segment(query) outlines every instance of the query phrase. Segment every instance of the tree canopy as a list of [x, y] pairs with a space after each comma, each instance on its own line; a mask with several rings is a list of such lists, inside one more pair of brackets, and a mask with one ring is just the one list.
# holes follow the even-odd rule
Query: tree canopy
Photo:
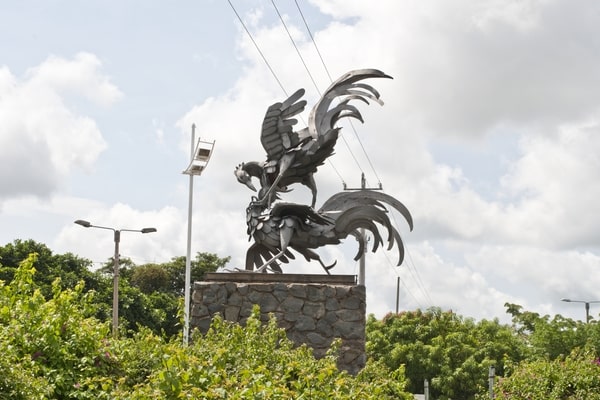
[[[92, 262], [72, 254], [54, 254], [46, 245], [30, 240], [17, 240], [0, 248], [0, 372], [0, 399], [93, 398], [168, 398], [191, 396], [220, 399], [225, 390], [242, 390], [241, 398], [288, 398], [294, 393], [310, 398], [408, 398], [406, 392], [423, 393], [423, 380], [428, 379], [432, 397], [438, 399], [487, 399], [488, 368], [493, 365], [497, 374], [496, 397], [506, 399], [596, 399], [600, 390], [600, 323], [593, 319], [586, 323], [556, 315], [552, 317], [525, 310], [518, 304], [505, 304], [513, 324], [500, 324], [497, 319], [476, 321], [439, 308], [401, 312], [378, 319], [371, 315], [366, 319], [368, 365], [355, 379], [336, 370], [334, 356], [315, 361], [308, 348], [294, 349], [273, 321], [265, 326], [251, 319], [245, 328], [217, 319], [207, 336], [193, 338], [193, 347], [181, 348], [182, 299], [185, 279], [185, 257], [175, 257], [166, 263], [137, 265], [125, 257], [120, 264], [119, 305], [120, 325], [127, 334], [120, 339], [110, 337], [113, 282], [111, 258], [100, 269], [92, 270]], [[205, 273], [225, 266], [229, 260], [210, 253], [197, 253], [191, 264], [193, 281], [202, 280]]]
[[[180, 318], [183, 308], [181, 298], [184, 293], [186, 256], [173, 257], [168, 263], [135, 265], [130, 259], [124, 258], [120, 259], [119, 284], [119, 324], [125, 331], [136, 332], [139, 326], [144, 326], [156, 333], [168, 336], [177, 334], [181, 329]], [[0, 280], [10, 282], [14, 277], [20, 263], [28, 258], [30, 254], [37, 254], [31, 265], [37, 270], [33, 279], [38, 286], [43, 297], [47, 299], [51, 298], [53, 291], [53, 283], [59, 277], [61, 288], [74, 288], [83, 280], [83, 292], [94, 292], [95, 317], [103, 321], [110, 320], [112, 313], [113, 283], [113, 260], [109, 259], [100, 269], [92, 271], [92, 261], [70, 254], [54, 254], [46, 245], [30, 240], [17, 240], [0, 248]], [[214, 271], [225, 266], [230, 261], [229, 257], [222, 258], [210, 253], [197, 253], [191, 264], [191, 282], [203, 280], [205, 273]]]
[[526, 353], [526, 347], [514, 334], [510, 327], [500, 324], [497, 320], [476, 322], [449, 311], [443, 311], [438, 308], [432, 308], [425, 311], [417, 310], [388, 315], [380, 321], [369, 315], [367, 323], [367, 350], [370, 357], [381, 361], [389, 368], [397, 368], [404, 365], [409, 383], [408, 389], [414, 393], [423, 393], [425, 378], [430, 382], [430, 392], [433, 398], [447, 399], [452, 398], [468, 399], [485, 390], [487, 384], [489, 367], [494, 366], [502, 374], [505, 357], [515, 360], [522, 360]]
[[367, 399], [412, 399], [406, 391], [402, 368], [392, 371], [372, 362], [355, 378], [336, 368], [335, 347], [327, 357], [317, 360], [307, 346], [295, 347], [272, 318], [266, 325], [261, 322], [259, 309], [255, 307], [245, 327], [216, 318], [206, 336], [195, 335], [189, 347], [183, 345], [180, 337], [168, 339], [154, 334], [144, 326], [131, 336], [118, 339], [111, 337], [108, 323], [94, 318], [93, 292], [84, 293], [83, 284], [62, 290], [59, 278], [52, 284], [52, 294], [47, 300], [34, 280], [36, 256], [32, 255], [21, 263], [8, 283], [0, 281], [0, 399], [22, 400], [53, 399], [164, 399], [187, 398], [220, 399], [228, 398], [245, 399]]

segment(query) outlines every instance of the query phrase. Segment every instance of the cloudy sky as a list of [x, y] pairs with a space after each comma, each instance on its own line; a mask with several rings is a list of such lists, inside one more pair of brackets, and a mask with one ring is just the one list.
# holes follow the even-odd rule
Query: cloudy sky
[[[383, 186], [384, 191], [402, 201], [412, 212], [415, 228], [410, 233], [400, 216], [394, 216], [407, 248], [406, 263], [396, 268], [394, 252], [369, 253], [367, 260], [367, 311], [379, 316], [395, 309], [396, 283], [400, 276], [400, 309], [437, 306], [469, 317], [508, 320], [503, 303], [512, 302], [539, 313], [584, 319], [584, 304], [566, 304], [559, 299], [600, 300], [600, 80], [600, 3], [593, 0], [458, 0], [454, 1], [228, 0], [182, 1], [168, 5], [158, 1], [39, 1], [0, 2], [0, 244], [30, 238], [46, 244], [57, 253], [71, 252], [94, 261], [96, 266], [108, 260], [114, 249], [111, 232], [72, 224], [76, 218], [119, 229], [157, 228], [157, 234], [122, 233], [121, 254], [137, 263], [164, 262], [186, 253], [188, 178], [181, 173], [189, 161], [192, 122], [203, 140], [216, 141], [213, 157], [205, 173], [194, 180], [193, 250], [232, 257], [230, 267], [242, 267], [248, 243], [245, 228], [245, 209], [252, 193], [236, 181], [231, 171], [241, 161], [264, 160], [259, 131], [266, 108], [303, 86], [310, 108], [333, 79], [352, 69], [378, 68], [395, 79], [368, 81], [379, 90], [386, 105], [359, 105], [366, 123], [344, 124], [334, 157], [317, 172], [318, 204], [344, 187], [359, 187], [362, 172], [369, 187]], [[318, 250], [326, 262], [338, 259], [337, 274], [357, 274], [355, 239], [348, 239], [342, 246]], [[321, 273], [320, 265], [298, 262], [285, 267], [286, 272]], [[285, 200], [307, 204], [311, 193], [298, 186]], [[592, 315], [598, 317], [600, 304], [591, 306]]]

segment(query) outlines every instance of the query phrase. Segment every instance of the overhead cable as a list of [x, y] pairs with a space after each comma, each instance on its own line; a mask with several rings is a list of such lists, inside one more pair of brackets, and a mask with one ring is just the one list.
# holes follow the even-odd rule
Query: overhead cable
[[318, 94], [321, 95], [321, 93], [305, 61], [294, 40], [281, 14], [274, 1], [275, 0], [270, 0], [286, 32], [292, 43], [292, 44], [296, 51], [304, 67], [317, 91]]
[[227, 0], [230, 6], [234, 12], [252, 42], [270, 71], [284, 93], [288, 98], [289, 96], [287, 92], [274, 71], [266, 58], [262, 52], [248, 29], [242, 19], [233, 5], [230, 0]]
[[[333, 80], [315, 40], [313, 35], [299, 4], [297, 0], [294, 0], [297, 8], [301, 16], [310, 38], [324, 68], [331, 82], [333, 82]], [[370, 158], [364, 146], [352, 121], [348, 120], [350, 125], [370, 167], [378, 181], [378, 183], [381, 187], [381, 180], [378, 175]], [[351, 149], [342, 132], [341, 136], [343, 140], [351, 154], [361, 173], [364, 172], [357, 159]]]

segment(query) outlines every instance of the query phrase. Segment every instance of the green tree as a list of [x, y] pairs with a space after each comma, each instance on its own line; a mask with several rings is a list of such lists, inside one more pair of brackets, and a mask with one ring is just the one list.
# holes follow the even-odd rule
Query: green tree
[[[222, 258], [212, 253], [198, 252], [195, 258], [191, 260], [190, 264], [191, 268], [191, 282], [204, 280], [204, 277], [207, 272], [214, 272], [219, 269], [224, 268], [231, 258], [227, 257]], [[172, 292], [179, 295], [183, 295], [185, 286], [185, 271], [186, 257], [181, 256], [172, 258], [170, 262], [163, 264], [169, 275], [169, 280]]]
[[594, 346], [596, 352], [600, 351], [600, 341], [590, 339], [598, 337], [598, 324], [594, 322], [587, 324], [557, 315], [552, 318], [548, 315], [541, 316], [537, 313], [523, 310], [521, 305], [506, 303], [507, 312], [512, 316], [513, 325], [516, 331], [531, 350], [532, 356], [552, 360], [569, 354], [576, 348], [581, 348], [589, 344]]
[[84, 293], [82, 283], [71, 289], [62, 289], [58, 279], [53, 286], [51, 298], [45, 299], [34, 280], [36, 256], [32, 255], [20, 264], [9, 283], [0, 282], [0, 399], [164, 399], [187, 398], [218, 399], [228, 398], [243, 399], [387, 399], [407, 400], [413, 398], [405, 390], [406, 382], [402, 368], [392, 371], [377, 362], [370, 362], [356, 378], [336, 369], [335, 347], [326, 358], [316, 360], [307, 346], [295, 347], [273, 318], [266, 325], [260, 322], [260, 311], [256, 307], [244, 327], [216, 318], [206, 336], [195, 335], [190, 346], [183, 346], [180, 339], [172, 340], [156, 335], [147, 328], [142, 328], [130, 337], [115, 339], [110, 336], [109, 325], [95, 319], [91, 293]]
[[524, 400], [530, 399], [565, 400], [569, 399], [576, 400], [600, 400], [600, 362], [594, 349], [585, 349], [576, 349], [565, 357], [558, 357], [552, 360], [542, 358], [524, 361], [520, 363], [512, 363], [508, 364], [509, 374], [498, 382], [495, 388], [496, 399]]
[[388, 315], [380, 321], [369, 315], [367, 323], [367, 347], [368, 355], [376, 360], [380, 360], [391, 369], [404, 365], [409, 384], [408, 389], [414, 393], [423, 393], [423, 381], [428, 378], [430, 385], [430, 392], [434, 398], [446, 399], [450, 398], [473, 399], [477, 393], [485, 392], [489, 366], [494, 365], [499, 374], [503, 373], [505, 359], [522, 360], [527, 353], [524, 343], [513, 333], [511, 326], [499, 324], [498, 320], [477, 322], [450, 312], [444, 312], [437, 308], [432, 308], [426, 311], [419, 310]]
[[132, 285], [140, 289], [142, 292], [147, 294], [155, 292], [170, 292], [171, 288], [170, 275], [166, 268], [161, 265], [155, 264], [146, 264], [134, 268], [130, 280]]
[[59, 255], [55, 254], [44, 244], [29, 240], [17, 240], [0, 247], [0, 280], [11, 282], [20, 263], [28, 258], [30, 254], [38, 254], [32, 265], [37, 271], [35, 279], [42, 293], [46, 297], [52, 296], [52, 284], [56, 278], [60, 278], [63, 287], [73, 287], [81, 280], [85, 281], [86, 290], [96, 290], [101, 286], [100, 277], [93, 273], [90, 269], [92, 262], [86, 259], [80, 258], [70, 253]]
[[52, 286], [52, 295], [48, 300], [43, 296], [39, 287], [33, 278], [38, 257], [34, 254], [24, 260], [14, 272], [14, 277], [10, 284], [0, 283], [0, 364], [3, 372], [0, 381], [0, 395], [8, 399], [78, 398], [72, 395], [85, 380], [93, 380], [112, 370], [112, 362], [106, 348], [107, 343], [108, 325], [100, 323], [91, 316], [94, 310], [90, 295], [83, 295], [83, 281], [66, 291], [61, 290], [60, 278], [56, 279]]
[[[176, 335], [181, 329], [179, 320], [182, 313], [186, 257], [174, 257], [170, 262], [159, 264], [146, 264], [138, 266], [130, 259], [121, 257], [119, 264], [119, 323], [124, 333], [137, 331], [140, 326], [147, 326], [155, 333], [169, 336]], [[102, 267], [95, 271], [91, 271], [92, 262], [69, 253], [65, 254], [54, 254], [46, 245], [30, 240], [17, 240], [0, 248], [0, 280], [11, 282], [20, 263], [31, 254], [38, 254], [32, 265], [37, 272], [33, 278], [45, 299], [51, 298], [53, 292], [52, 285], [56, 278], [60, 278], [60, 283], [63, 288], [74, 288], [82, 279], [85, 292], [94, 291], [95, 316], [102, 321], [112, 320], [113, 280], [113, 258], [109, 259]], [[211, 272], [223, 267], [228, 263], [229, 257], [222, 258], [210, 253], [197, 253], [195, 259], [191, 260], [191, 270], [192, 282], [202, 280], [206, 272]]]
[[[146, 264], [138, 266], [132, 263], [121, 270], [120, 288], [122, 300], [119, 305], [119, 312], [127, 327], [134, 331], [140, 326], [148, 327], [157, 333], [169, 336], [177, 334], [182, 329], [179, 321], [183, 303], [181, 298], [184, 294], [186, 257], [174, 257], [170, 262], [159, 264]], [[221, 258], [213, 253], [200, 253], [190, 262], [191, 276], [191, 282], [203, 280], [206, 272], [213, 272], [229, 263], [230, 257]]]

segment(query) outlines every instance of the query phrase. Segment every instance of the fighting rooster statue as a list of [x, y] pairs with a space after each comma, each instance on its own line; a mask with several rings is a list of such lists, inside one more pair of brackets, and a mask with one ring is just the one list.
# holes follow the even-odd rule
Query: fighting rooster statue
[[[333, 154], [340, 128], [335, 126], [341, 118], [350, 117], [363, 121], [360, 111], [350, 102], [355, 99], [369, 104], [368, 98], [382, 105], [379, 93], [372, 87], [359, 81], [369, 78], [391, 78], [382, 72], [374, 69], [352, 71], [344, 75], [331, 85], [310, 112], [308, 127], [297, 131], [292, 130], [298, 121], [294, 117], [304, 110], [307, 101], [301, 100], [305, 90], [299, 90], [283, 102], [274, 104], [268, 108], [262, 125], [261, 142], [268, 156], [265, 162], [252, 161], [240, 164], [234, 172], [238, 181], [256, 192], [251, 178], [258, 178], [260, 185], [257, 198], [253, 196], [247, 211], [247, 233], [254, 242], [246, 253], [246, 270], [260, 272], [282, 272], [279, 263], [286, 263], [295, 258], [294, 251], [304, 256], [307, 261], [317, 260], [327, 273], [336, 263], [327, 266], [313, 249], [330, 244], [338, 244], [349, 235], [355, 236], [359, 243], [359, 249], [355, 259], [359, 259], [367, 249], [361, 229], [369, 230], [373, 237], [373, 252], [384, 242], [377, 225], [383, 226], [387, 231], [388, 250], [396, 245], [399, 253], [398, 266], [403, 262], [404, 248], [399, 233], [391, 224], [386, 206], [396, 210], [405, 218], [412, 231], [413, 225], [412, 218], [407, 208], [393, 197], [380, 192], [365, 190], [338, 193], [329, 198], [319, 210], [315, 212], [317, 189], [313, 175], [329, 156]], [[292, 190], [287, 187], [297, 182], [308, 187], [312, 193], [312, 206], [275, 201], [279, 199], [278, 193]], [[332, 106], [333, 99], [339, 100], [337, 104]]]
[[[378, 92], [371, 86], [358, 82], [367, 78], [392, 78], [382, 72], [374, 69], [351, 71], [331, 84], [309, 114], [308, 127], [297, 131], [292, 130], [299, 120], [292, 118], [301, 113], [306, 105], [306, 100], [300, 100], [305, 93], [304, 89], [300, 89], [283, 102], [273, 104], [268, 108], [262, 124], [261, 142], [267, 154], [267, 159], [263, 162], [252, 161], [240, 164], [234, 172], [239, 182], [256, 191], [252, 181], [253, 177], [259, 179], [261, 187], [258, 193], [259, 201], [265, 201], [268, 207], [277, 196], [277, 192], [288, 192], [287, 186], [294, 183], [300, 183], [308, 187], [312, 193], [312, 208], [316, 203], [317, 190], [313, 175], [329, 156], [333, 154], [340, 128], [334, 127], [340, 119], [346, 117], [353, 117], [363, 122], [362, 116], [356, 107], [349, 102], [353, 100], [359, 100], [368, 104], [368, 98], [383, 105]], [[340, 100], [336, 106], [331, 106], [334, 99]]]
[[407, 221], [411, 231], [413, 227], [412, 218], [407, 208], [393, 197], [377, 191], [363, 190], [351, 192], [341, 192], [331, 196], [318, 211], [305, 205], [290, 203], [276, 203], [267, 213], [263, 203], [258, 201], [251, 202], [247, 210], [248, 233], [255, 243], [248, 249], [246, 257], [246, 269], [264, 273], [268, 268], [275, 272], [282, 272], [278, 262], [288, 263], [290, 259], [295, 259], [292, 249], [304, 256], [307, 261], [317, 260], [327, 273], [336, 263], [327, 266], [313, 249], [330, 244], [338, 244], [350, 234], [359, 241], [359, 249], [355, 257], [357, 261], [366, 250], [364, 236], [360, 232], [361, 228], [370, 231], [373, 236], [373, 252], [384, 243], [376, 223], [385, 227], [387, 231], [388, 251], [396, 244], [399, 253], [398, 266], [402, 263], [404, 256], [404, 248], [400, 235], [390, 222], [385, 205], [390, 206], [402, 214]]

